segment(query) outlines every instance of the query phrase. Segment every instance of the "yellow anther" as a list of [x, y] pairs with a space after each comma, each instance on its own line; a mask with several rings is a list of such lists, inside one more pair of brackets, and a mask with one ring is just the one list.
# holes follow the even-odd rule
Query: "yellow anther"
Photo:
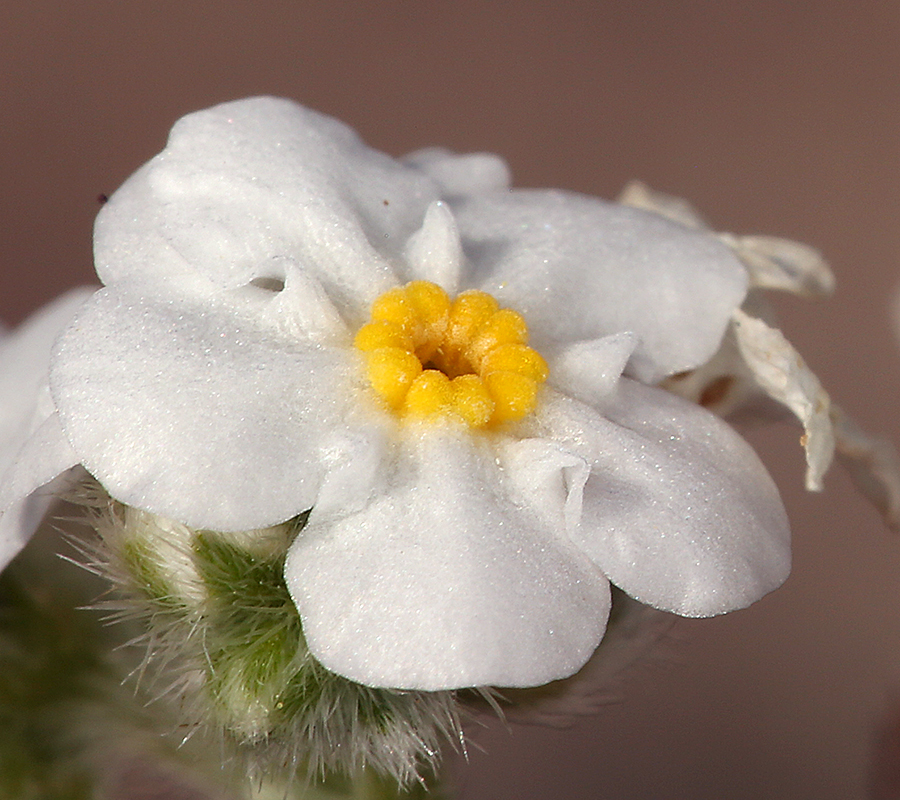
[[423, 364], [427, 364], [434, 356], [445, 335], [448, 319], [450, 301], [445, 291], [435, 284], [425, 281], [414, 281], [404, 288], [409, 306], [414, 310], [414, 349]]
[[538, 384], [529, 377], [514, 372], [498, 371], [484, 376], [483, 380], [495, 404], [492, 422], [502, 422], [518, 420], [534, 410], [536, 404]]
[[481, 360], [481, 371], [483, 375], [498, 371], [506, 371], [513, 372], [526, 376], [539, 383], [547, 379], [549, 372], [546, 362], [536, 350], [523, 344], [502, 344], [488, 351]]
[[450, 307], [450, 299], [444, 290], [436, 284], [426, 281], [413, 281], [405, 287], [407, 297], [409, 302], [415, 310], [422, 324], [428, 328], [439, 329], [442, 336], [446, 326]]
[[512, 344], [526, 344], [528, 336], [527, 326], [521, 315], [509, 309], [500, 309], [481, 325], [466, 351], [469, 361], [474, 365], [480, 365], [482, 359], [488, 352], [501, 345]]
[[367, 354], [367, 374], [373, 390], [391, 407], [401, 414], [414, 417], [451, 416], [475, 429], [520, 419], [535, 409], [539, 386], [549, 375], [545, 360], [527, 344], [528, 331], [524, 320], [517, 312], [500, 308], [495, 298], [477, 289], [464, 292], [451, 302], [443, 288], [426, 281], [418, 281], [387, 291], [373, 302], [371, 321], [358, 330], [355, 340], [356, 347]]
[[499, 305], [491, 295], [478, 290], [468, 290], [457, 296], [450, 307], [450, 319], [447, 332], [447, 339], [449, 344], [461, 350], [466, 346], [480, 327], [498, 311]]
[[449, 378], [443, 373], [437, 370], [428, 369], [422, 372], [412, 383], [405, 397], [404, 410], [412, 416], [424, 417], [447, 412], [453, 408], [453, 393]]
[[391, 406], [397, 408], [402, 404], [411, 384], [422, 372], [422, 364], [413, 352], [400, 348], [386, 347], [373, 350], [368, 354], [367, 367], [367, 376], [374, 390]]
[[363, 352], [370, 352], [376, 349], [386, 347], [395, 347], [411, 351], [413, 347], [412, 338], [393, 322], [379, 321], [364, 324], [355, 335], [354, 345]]
[[457, 414], [472, 427], [484, 427], [491, 419], [494, 412], [495, 404], [481, 378], [473, 374], [469, 374], [456, 377], [450, 383], [453, 395], [453, 407]]
[[413, 336], [416, 330], [417, 316], [416, 311], [406, 294], [405, 287], [396, 287], [379, 296], [372, 305], [371, 316], [373, 322], [378, 321], [388, 322], [395, 325], [408, 335]]

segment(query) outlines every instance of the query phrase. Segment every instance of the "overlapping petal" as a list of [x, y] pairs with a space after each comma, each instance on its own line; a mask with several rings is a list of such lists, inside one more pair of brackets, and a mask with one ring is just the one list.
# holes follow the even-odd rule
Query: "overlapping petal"
[[271, 330], [252, 328], [231, 312], [188, 298], [166, 300], [103, 289], [87, 303], [57, 346], [51, 378], [53, 394], [65, 430], [85, 466], [118, 500], [198, 527], [226, 530], [262, 527], [291, 517], [312, 506], [329, 462], [341, 461], [340, 454], [331, 452], [338, 440], [369, 440], [369, 425], [356, 420], [358, 388], [351, 350], [277, 337]]
[[440, 198], [438, 186], [420, 170], [403, 164], [367, 147], [347, 125], [282, 99], [256, 98], [222, 105], [184, 117], [173, 128], [166, 149], [128, 180], [101, 210], [95, 230], [95, 253], [98, 275], [107, 284], [156, 275], [162, 277], [198, 273], [220, 286], [235, 287], [262, 277], [285, 278], [281, 271], [291, 263], [316, 275], [336, 298], [344, 298], [350, 308], [365, 306], [394, 279], [389, 260], [395, 259], [418, 226], [429, 203]]
[[0, 343], [0, 567], [4, 566], [14, 557], [29, 538], [55, 496], [52, 492], [34, 493], [61, 473], [78, 463], [79, 459], [62, 433], [49, 393], [48, 374], [52, 345], [60, 330], [68, 324], [76, 311], [91, 293], [91, 289], [76, 289], [65, 294], [34, 315], [13, 333], [4, 335]]
[[402, 160], [422, 170], [440, 185], [442, 195], [447, 198], [460, 199], [474, 195], [489, 193], [509, 188], [511, 181], [510, 169], [498, 155], [487, 153], [476, 153], [458, 154], [444, 148], [432, 147], [422, 149], [406, 155]]
[[561, 396], [549, 398], [539, 415], [546, 434], [589, 461], [592, 473], [584, 488], [581, 523], [572, 538], [603, 570], [614, 584], [642, 602], [686, 616], [711, 616], [746, 606], [783, 583], [791, 566], [788, 522], [774, 484], [751, 447], [729, 427], [704, 409], [659, 390], [623, 378], [615, 391], [597, 409]]
[[[284, 574], [300, 612], [310, 649], [328, 668], [366, 684], [430, 690], [487, 684], [521, 686], [540, 684], [573, 673], [585, 662], [603, 635], [610, 602], [608, 582], [567, 537], [563, 521], [569, 494], [563, 481], [541, 492], [542, 510], [538, 511], [517, 488], [530, 484], [526, 476], [519, 483], [497, 465], [493, 447], [453, 427], [406, 432], [392, 465], [387, 490], [363, 510], [342, 518], [314, 513], [292, 547]], [[507, 469], [528, 471], [530, 465], [512, 458], [503, 461]]]
[[474, 267], [471, 282], [525, 315], [538, 348], [630, 331], [641, 339], [629, 364], [629, 372], [644, 382], [655, 382], [667, 375], [694, 367], [706, 361], [716, 351], [734, 310], [742, 301], [747, 289], [747, 273], [729, 248], [712, 237], [650, 213], [575, 194], [556, 191], [517, 190], [474, 197], [453, 205], [466, 253]]
[[9, 466], [18, 450], [33, 430], [54, 411], [46, 392], [52, 346], [60, 331], [68, 325], [76, 311], [95, 290], [83, 288], [68, 292], [37, 312], [12, 333], [0, 333], [0, 473]]
[[64, 474], [79, 464], [79, 457], [69, 443], [60, 426], [58, 416], [54, 414], [45, 420], [29, 437], [13, 457], [14, 464], [4, 472], [0, 497], [0, 568], [5, 567], [29, 540], [52, 503], [56, 501], [65, 483]]

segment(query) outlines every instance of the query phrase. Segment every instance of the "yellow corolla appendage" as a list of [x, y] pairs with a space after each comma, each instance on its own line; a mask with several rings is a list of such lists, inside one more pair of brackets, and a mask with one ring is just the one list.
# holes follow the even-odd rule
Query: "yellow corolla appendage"
[[520, 419], [535, 409], [539, 386], [548, 378], [548, 366], [539, 353], [527, 346], [528, 330], [522, 315], [501, 307], [491, 295], [474, 289], [462, 293], [452, 301], [441, 287], [428, 281], [416, 281], [381, 294], [372, 305], [371, 321], [358, 330], [354, 346], [367, 354], [367, 375], [374, 390], [393, 411], [405, 417], [420, 418], [454, 415], [475, 429]]

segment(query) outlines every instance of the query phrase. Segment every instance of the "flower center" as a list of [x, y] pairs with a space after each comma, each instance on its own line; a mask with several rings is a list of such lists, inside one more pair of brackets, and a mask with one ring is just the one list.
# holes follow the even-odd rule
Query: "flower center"
[[373, 388], [392, 410], [404, 416], [423, 417], [455, 415], [474, 428], [520, 419], [535, 409], [538, 387], [549, 376], [545, 360], [527, 344], [528, 327], [520, 314], [501, 307], [491, 295], [478, 290], [465, 291], [452, 300], [440, 286], [426, 281], [416, 281], [381, 294], [372, 305], [371, 321], [359, 328], [354, 345], [367, 355], [367, 376]]

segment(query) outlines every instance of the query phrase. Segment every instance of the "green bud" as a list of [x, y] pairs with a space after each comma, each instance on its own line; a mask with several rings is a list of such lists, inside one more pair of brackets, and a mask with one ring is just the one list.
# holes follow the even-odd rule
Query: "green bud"
[[94, 524], [103, 542], [96, 565], [117, 586], [116, 612], [145, 629], [142, 639], [147, 648], [143, 679], [152, 679], [178, 717], [177, 729], [186, 737], [216, 747], [223, 743], [230, 751], [228, 758], [255, 786], [264, 779], [290, 787], [336, 775], [359, 781], [371, 773], [397, 790], [427, 781], [438, 765], [441, 745], [462, 743], [459, 706], [455, 692], [404, 691], [363, 686], [325, 669], [310, 653], [303, 635], [301, 620], [282, 577], [288, 547], [305, 523], [305, 516], [262, 530], [228, 533], [197, 530], [110, 501], [94, 510]]

